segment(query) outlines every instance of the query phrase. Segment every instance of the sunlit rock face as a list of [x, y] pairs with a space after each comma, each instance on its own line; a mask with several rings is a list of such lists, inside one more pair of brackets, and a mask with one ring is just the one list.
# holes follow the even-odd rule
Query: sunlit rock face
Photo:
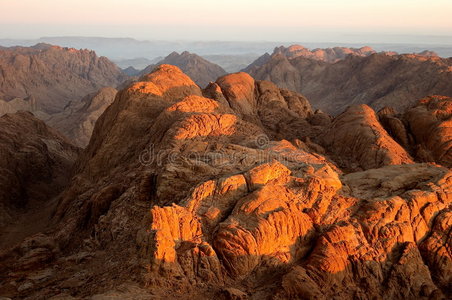
[[[245, 73], [226, 75], [202, 90], [176, 66], [163, 65], [122, 90], [96, 123], [90, 142], [75, 164], [74, 176], [69, 185], [58, 197], [50, 228], [43, 234], [28, 237], [14, 248], [1, 254], [1, 293], [11, 297], [49, 298], [55, 296], [80, 298], [97, 294], [98, 299], [118, 298], [264, 299], [447, 299], [450, 288], [451, 260], [449, 234], [452, 222], [450, 214], [452, 174], [447, 167], [431, 163], [418, 163], [412, 152], [399, 144], [379, 121], [382, 116], [366, 106], [353, 106], [336, 119], [313, 109], [302, 95], [279, 88], [269, 82], [255, 80]], [[425, 104], [428, 114], [433, 114], [439, 123], [444, 113]], [[446, 111], [445, 104], [434, 104]]]

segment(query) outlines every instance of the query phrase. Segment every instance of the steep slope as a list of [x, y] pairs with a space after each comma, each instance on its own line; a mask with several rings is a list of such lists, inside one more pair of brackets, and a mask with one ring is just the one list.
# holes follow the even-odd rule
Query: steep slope
[[369, 56], [362, 57], [355, 55], [350, 55], [334, 64], [301, 56], [291, 58], [278, 53], [244, 69], [253, 77], [260, 80], [270, 80], [281, 87], [302, 93], [309, 98], [313, 106], [333, 115], [337, 115], [353, 104], [366, 104], [377, 110], [389, 105], [400, 113], [414, 104], [416, 100], [434, 94], [452, 96], [452, 87], [449, 83], [452, 79], [452, 59], [445, 59], [434, 56], [427, 56], [410, 54], [402, 55], [391, 55], [384, 53], [373, 54]]
[[140, 74], [146, 74], [151, 72], [157, 66], [165, 64], [173, 65], [178, 67], [191, 78], [197, 84], [201, 87], [205, 87], [209, 82], [213, 82], [219, 77], [227, 73], [224, 69], [219, 66], [215, 64], [210, 62], [198, 55], [185, 51], [180, 54], [176, 52], [173, 52], [166, 57], [155, 65], [151, 65], [145, 68]]
[[[218, 79], [203, 91], [175, 66], [163, 65], [121, 91], [97, 122], [89, 144], [80, 157], [70, 186], [60, 195], [52, 230], [28, 239], [11, 250], [0, 253], [0, 294], [10, 297], [50, 298], [54, 296], [79, 299], [98, 294], [98, 299], [118, 298], [191, 299], [357, 299], [445, 299], [449, 297], [452, 262], [449, 233], [451, 229], [452, 174], [449, 169], [433, 164], [384, 165], [386, 161], [367, 171], [344, 174], [330, 161], [319, 153], [320, 148], [306, 138], [352, 121], [363, 127], [377, 122], [375, 114], [365, 107], [357, 107], [363, 112], [347, 121], [353, 110], [332, 123], [325, 114], [313, 112], [304, 97], [278, 88], [269, 82], [256, 81], [245, 73], [231, 74]], [[284, 126], [298, 122], [303, 125], [288, 133], [292, 142], [281, 138], [286, 132]], [[374, 129], [389, 141], [380, 125], [374, 124], [371, 129], [363, 128], [361, 136]], [[283, 116], [288, 114], [292, 120], [285, 124]]]
[[105, 110], [113, 101], [117, 93], [116, 89], [109, 87], [105, 87], [96, 92], [86, 96], [81, 101], [71, 102], [61, 113], [55, 114], [43, 120], [52, 127], [58, 130], [71, 140], [71, 142], [80, 147], [86, 147], [89, 142], [96, 121]]
[[116, 65], [104, 57], [97, 57], [94, 51], [86, 50], [78, 50], [71, 48], [65, 48], [44, 44], [39, 44], [32, 47], [13, 47], [0, 50], [0, 98], [7, 101], [17, 98], [26, 98], [32, 96], [36, 101], [37, 108], [47, 113], [61, 112], [68, 103], [79, 99], [106, 86], [116, 86], [127, 78]]
[[77, 157], [79, 149], [71, 144], [57, 132], [47, 126], [28, 112], [19, 112], [14, 114], [6, 114], [0, 117], [0, 191], [0, 212], [0, 223], [2, 227], [0, 231], [1, 248], [11, 245], [11, 240], [18, 242], [25, 233], [19, 230], [11, 231], [11, 223], [17, 224], [19, 220], [27, 225], [36, 232], [45, 224], [45, 220], [35, 220], [36, 224], [26, 218], [28, 210], [40, 210], [45, 211], [51, 199], [59, 193], [68, 184], [71, 173], [71, 168]]

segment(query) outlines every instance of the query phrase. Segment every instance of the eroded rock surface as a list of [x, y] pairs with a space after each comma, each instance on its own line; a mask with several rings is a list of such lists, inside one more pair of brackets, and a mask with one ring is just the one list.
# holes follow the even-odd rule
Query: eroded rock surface
[[369, 169], [376, 168], [387, 165], [394, 165], [412, 163], [413, 161], [408, 153], [396, 142], [391, 137], [380, 124], [374, 111], [366, 105], [358, 105], [350, 107], [343, 113], [336, 118], [327, 132], [323, 135], [323, 146], [333, 152], [339, 164], [344, 167], [353, 170], [360, 168], [364, 170]]
[[[30, 237], [13, 248], [0, 254], [1, 294], [10, 297], [32, 297], [39, 299], [58, 297], [109, 299], [116, 297], [170, 299], [185, 297], [196, 299], [446, 299], [450, 296], [451, 253], [450, 248], [452, 174], [448, 168], [430, 163], [414, 163], [409, 154], [386, 132], [373, 111], [367, 106], [355, 106], [334, 120], [320, 111], [312, 111], [308, 101], [299, 94], [280, 89], [268, 82], [255, 80], [244, 73], [226, 75], [202, 90], [187, 76], [174, 66], [163, 65], [121, 91], [96, 124], [89, 144], [77, 161], [75, 174], [69, 186], [61, 195], [53, 219], [55, 226], [44, 233]], [[340, 157], [356, 165], [340, 164]]]

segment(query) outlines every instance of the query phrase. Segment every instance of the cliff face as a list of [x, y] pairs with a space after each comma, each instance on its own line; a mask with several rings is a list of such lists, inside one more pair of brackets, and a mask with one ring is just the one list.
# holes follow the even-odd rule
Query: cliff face
[[335, 62], [325, 59], [319, 59], [310, 55], [296, 55], [286, 49], [285, 51], [277, 51], [271, 56], [266, 56], [243, 70], [258, 80], [269, 80], [281, 87], [302, 93], [309, 98], [313, 106], [331, 114], [336, 115], [344, 111], [349, 105], [358, 104], [366, 104], [377, 110], [390, 105], [398, 112], [402, 112], [414, 104], [417, 99], [436, 94], [452, 96], [452, 88], [450, 84], [452, 77], [452, 60], [431, 56], [410, 54], [402, 55], [383, 53], [360, 55], [352, 54]]
[[173, 65], [178, 67], [185, 73], [197, 84], [201, 87], [206, 87], [208, 83], [216, 80], [217, 78], [226, 74], [226, 71], [218, 65], [211, 62], [195, 54], [185, 51], [180, 54], [176, 52], [170, 54], [162, 60], [157, 63], [157, 64], [146, 67], [141, 73], [142, 75], [150, 73], [156, 67], [160, 65], [166, 64]]
[[14, 47], [0, 49], [0, 98], [7, 101], [17, 98], [33, 97], [36, 101], [37, 109], [50, 113], [61, 112], [69, 102], [79, 100], [88, 94], [96, 91], [102, 87], [109, 86], [116, 86], [125, 80], [127, 76], [123, 74], [117, 66], [104, 57], [97, 57], [93, 51], [87, 50], [78, 50], [42, 44], [31, 47]]
[[[352, 107], [335, 119], [319, 111], [313, 111], [308, 101], [302, 95], [279, 88], [270, 82], [255, 80], [244, 72], [222, 76], [202, 90], [176, 66], [162, 65], [121, 91], [96, 123], [91, 140], [75, 164], [75, 174], [70, 184], [59, 197], [52, 221], [54, 225], [46, 233], [29, 237], [13, 248], [0, 254], [0, 293], [12, 297], [49, 298], [53, 296], [81, 298], [97, 294], [93, 299], [123, 298], [192, 299], [357, 299], [446, 299], [450, 292], [452, 262], [450, 246], [452, 174], [448, 168], [433, 163], [413, 163], [417, 158], [411, 155], [412, 145], [444, 145], [426, 141], [422, 132], [412, 127], [406, 132], [417, 137], [403, 147], [395, 140], [401, 136], [386, 132], [387, 125], [381, 120], [392, 112], [389, 108], [377, 114], [365, 105]], [[422, 100], [419, 108], [431, 130], [444, 127], [441, 123], [448, 118], [450, 97], [436, 100]], [[433, 157], [441, 164], [442, 155]], [[410, 110], [403, 120], [410, 120]]]

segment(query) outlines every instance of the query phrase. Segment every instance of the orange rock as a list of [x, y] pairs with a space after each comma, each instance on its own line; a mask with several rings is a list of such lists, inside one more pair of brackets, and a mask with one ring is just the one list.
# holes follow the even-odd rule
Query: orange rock
[[413, 134], [417, 144], [419, 145], [418, 154], [419, 158], [424, 161], [434, 161], [448, 167], [452, 167], [452, 157], [451, 142], [452, 132], [452, 121], [449, 119], [452, 114], [452, 98], [441, 96], [430, 96], [419, 101], [419, 105], [409, 110], [404, 114], [404, 118], [408, 124], [409, 129]]
[[342, 166], [352, 170], [377, 168], [386, 165], [404, 164], [413, 162], [409, 154], [398, 144], [393, 140], [383, 128], [378, 121], [375, 112], [369, 107], [365, 105], [356, 105], [349, 108], [343, 113], [335, 118], [329, 130], [323, 137], [323, 146], [328, 149], [336, 155], [336, 161]]

